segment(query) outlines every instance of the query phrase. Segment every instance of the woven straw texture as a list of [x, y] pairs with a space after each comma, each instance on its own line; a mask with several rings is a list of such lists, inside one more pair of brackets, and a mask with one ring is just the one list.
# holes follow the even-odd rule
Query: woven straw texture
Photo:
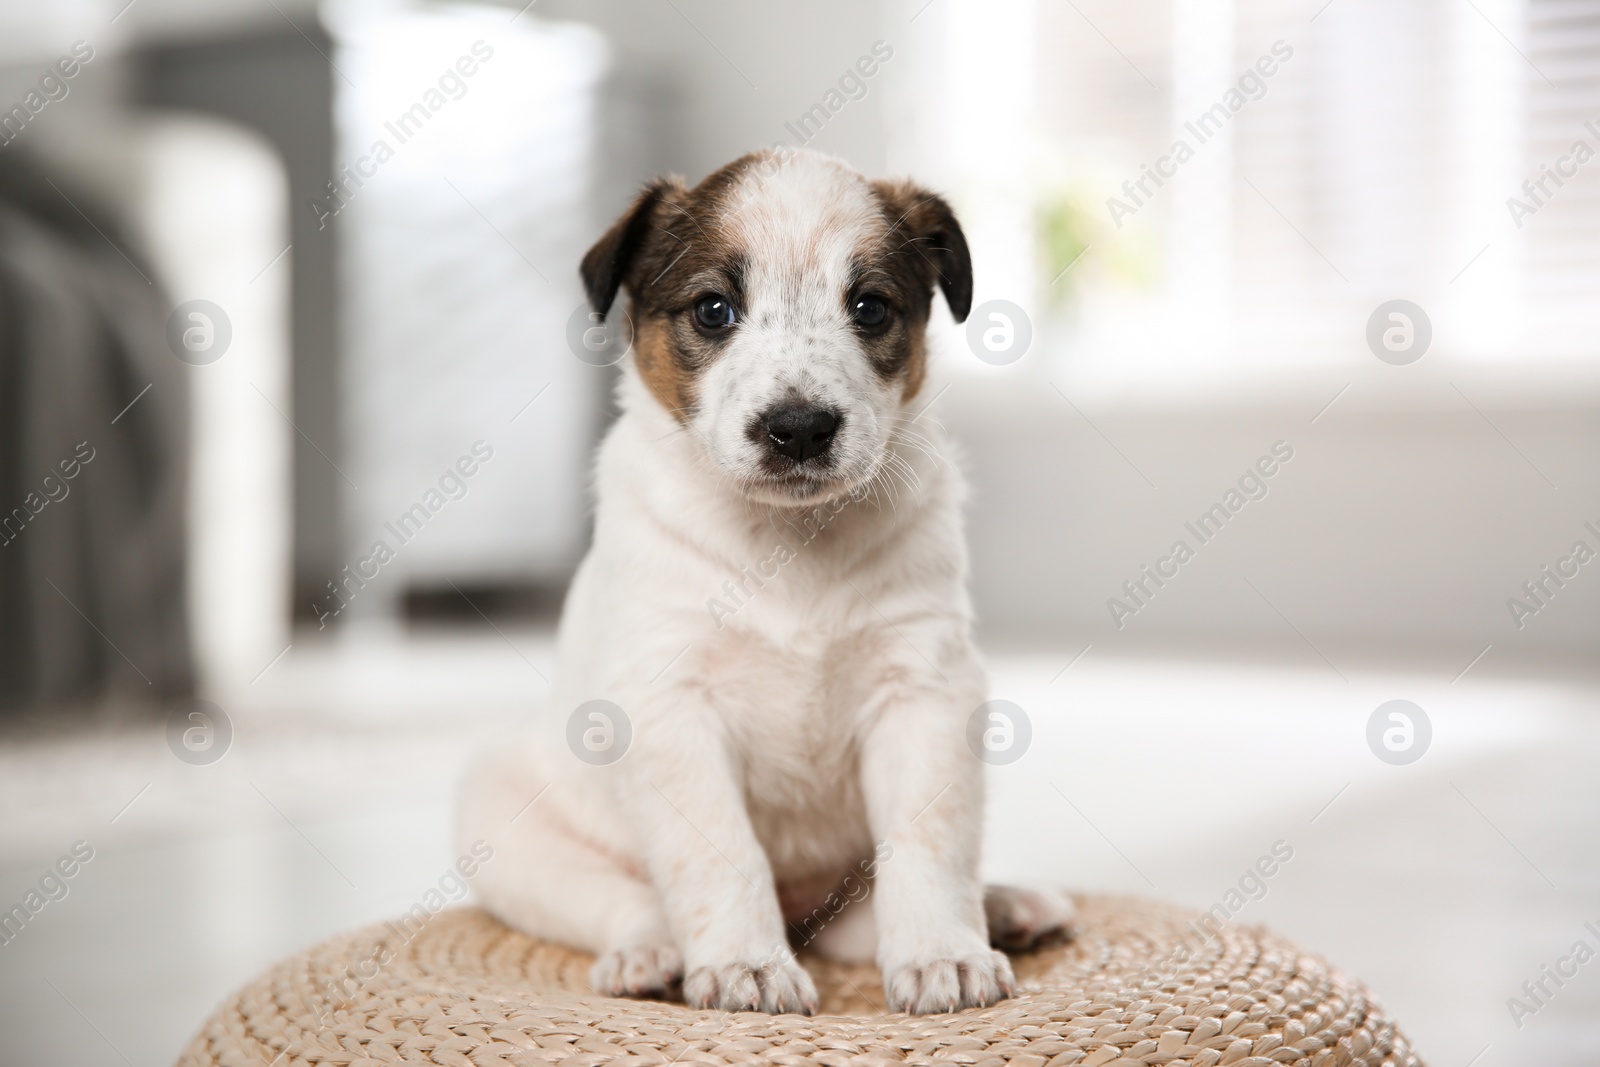
[[178, 1067], [278, 1067], [430, 1064], [470, 1067], [542, 1065], [775, 1063], [1018, 1065], [1022, 1067], [1270, 1067], [1421, 1066], [1406, 1039], [1360, 986], [1266, 930], [1229, 925], [1203, 944], [1194, 931], [1195, 914], [1171, 906], [1111, 897], [1079, 897], [1078, 934], [1072, 942], [1013, 957], [1018, 993], [988, 1009], [927, 1016], [887, 1014], [876, 968], [838, 965], [801, 955], [821, 995], [822, 1013], [813, 1017], [691, 1010], [681, 1004], [600, 997], [588, 988], [589, 956], [521, 936], [477, 909], [444, 910], [408, 937], [394, 923], [341, 936], [275, 966], [222, 1005], [185, 1050]]

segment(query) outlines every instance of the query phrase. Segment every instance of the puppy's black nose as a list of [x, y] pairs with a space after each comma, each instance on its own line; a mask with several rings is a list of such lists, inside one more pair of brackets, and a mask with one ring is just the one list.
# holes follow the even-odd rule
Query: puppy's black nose
[[799, 463], [826, 453], [830, 448], [840, 421], [836, 413], [809, 403], [800, 402], [780, 405], [766, 411], [763, 422], [768, 447], [776, 453]]

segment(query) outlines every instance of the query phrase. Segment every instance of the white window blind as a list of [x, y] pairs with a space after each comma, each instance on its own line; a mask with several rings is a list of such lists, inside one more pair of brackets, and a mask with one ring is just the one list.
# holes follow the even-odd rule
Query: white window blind
[[[1163, 366], [1199, 361], [1312, 362], [1346, 358], [1359, 347], [1366, 315], [1385, 300], [1414, 299], [1433, 315], [1437, 347], [1465, 356], [1504, 359], [1600, 351], [1600, 5], [1591, 0], [1337, 0], [1321, 10], [1300, 0], [1175, 0], [1171, 5], [1130, 5], [1078, 0], [1072, 5], [1041, 4], [1037, 15], [1039, 128], [1046, 152], [1096, 187], [1089, 209], [1101, 231], [1077, 283], [1086, 286], [1066, 349], [1070, 360]], [[1194, 149], [1193, 159], [1135, 204], [1124, 187], [1182, 140]], [[1563, 177], [1520, 222], [1508, 205], [1523, 181], [1560, 166]], [[1193, 120], [1242, 85], [1245, 97], [1215, 137], [1196, 138]], [[1139, 294], [1130, 295], [1126, 264], [1143, 254], [1149, 261]], [[1045, 260], [1039, 283], [1047, 309], [1053, 263]], [[1137, 207], [1118, 219], [1109, 197]], [[1595, 155], [1572, 159], [1579, 140]]]
[[1595, 328], [1600, 325], [1600, 6], [1589, 0], [1526, 0], [1526, 111], [1522, 176], [1532, 188], [1509, 191], [1534, 212], [1522, 217], [1524, 236], [1524, 286], [1532, 319], [1546, 346], [1559, 350], [1595, 350]]

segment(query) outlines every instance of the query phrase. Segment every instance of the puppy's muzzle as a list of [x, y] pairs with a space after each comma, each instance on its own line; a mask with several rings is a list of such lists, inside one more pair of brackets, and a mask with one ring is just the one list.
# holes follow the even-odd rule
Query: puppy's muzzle
[[838, 412], [807, 402], [788, 402], [770, 408], [758, 417], [755, 436], [759, 436], [770, 458], [789, 461], [796, 466], [812, 460], [827, 460], [842, 419]]

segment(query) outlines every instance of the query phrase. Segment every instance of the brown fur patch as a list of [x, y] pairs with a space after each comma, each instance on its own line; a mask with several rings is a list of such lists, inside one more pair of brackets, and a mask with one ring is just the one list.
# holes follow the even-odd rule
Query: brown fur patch
[[902, 402], [909, 402], [920, 390], [927, 376], [926, 330], [934, 284], [941, 286], [954, 319], [963, 322], [970, 308], [972, 285], [971, 263], [964, 235], [948, 204], [940, 197], [909, 181], [877, 181], [870, 184], [884, 214], [887, 230], [868, 269], [881, 277], [891, 299], [911, 322], [890, 366], [902, 379]]
[[964, 321], [970, 309], [973, 284], [971, 261], [964, 234], [949, 204], [941, 197], [909, 181], [877, 181], [870, 184], [889, 222], [893, 256], [900, 267], [914, 272], [928, 289], [936, 282], [943, 291], [953, 317], [958, 322]]
[[906, 363], [902, 391], [902, 404], [909, 403], [919, 392], [925, 380], [927, 363], [926, 350], [925, 323], [924, 328], [917, 330], [911, 342], [912, 351]]
[[635, 316], [635, 326], [633, 346], [636, 367], [646, 385], [665, 408], [681, 421], [685, 421], [691, 398], [689, 394], [690, 376], [674, 354], [670, 327], [658, 317]]
[[677, 178], [655, 182], [585, 259], [605, 263], [605, 255], [595, 253], [609, 242], [617, 248], [625, 244], [631, 225], [637, 240], [627, 250], [627, 257], [612, 264], [618, 284], [628, 293], [634, 328], [635, 358], [642, 378], [655, 397], [682, 422], [687, 422], [697, 400], [695, 386], [702, 371], [716, 358], [722, 343], [697, 332], [686, 314], [700, 295], [718, 291], [737, 299], [741, 292], [740, 250], [729, 237], [721, 221], [724, 205], [746, 170], [761, 160], [755, 152], [729, 164], [689, 190]]
[[919, 389], [925, 376], [926, 364], [925, 332], [931, 303], [931, 286], [909, 257], [900, 250], [901, 239], [892, 229], [883, 232], [856, 250], [851, 291], [846, 297], [847, 308], [863, 295], [875, 295], [885, 300], [891, 308], [887, 329], [863, 332], [861, 342], [875, 372], [884, 381], [900, 380], [902, 388], [902, 402], [908, 401]]

